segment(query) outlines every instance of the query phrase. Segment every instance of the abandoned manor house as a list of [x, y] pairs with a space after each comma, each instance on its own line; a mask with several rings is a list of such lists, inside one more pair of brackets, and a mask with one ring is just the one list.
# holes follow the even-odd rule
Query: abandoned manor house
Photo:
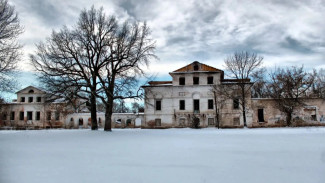
[[[113, 113], [112, 120], [112, 128], [127, 127], [158, 128], [187, 127], [191, 127], [194, 121], [201, 127], [214, 127], [218, 125], [222, 128], [234, 128], [243, 127], [243, 116], [239, 102], [239, 98], [225, 98], [219, 93], [213, 92], [219, 87], [225, 88], [231, 92], [236, 89], [236, 84], [238, 80], [224, 78], [224, 71], [196, 61], [188, 65], [169, 73], [172, 77], [172, 81], [150, 81], [148, 85], [142, 86], [145, 93], [145, 108], [144, 113]], [[89, 128], [91, 124], [91, 120], [89, 111], [86, 105], [79, 105], [78, 109], [60, 99], [49, 102], [46, 99], [46, 92], [33, 86], [29, 86], [17, 92], [17, 99], [9, 103], [3, 104], [1, 108], [0, 128], [5, 129], [18, 129], [23, 128], [31, 129], [54, 128]], [[246, 110], [246, 119], [248, 127], [272, 127], [280, 126], [285, 121], [286, 115], [278, 110], [274, 99], [266, 98], [251, 98], [251, 93], [247, 93]], [[293, 115], [293, 119], [301, 122], [307, 125], [325, 125], [325, 100], [317, 98], [309, 98], [304, 101], [306, 105], [296, 110]], [[103, 127], [105, 120], [105, 113], [97, 112], [97, 119], [99, 127]], [[76, 103], [81, 103], [81, 100], [75, 100]]]

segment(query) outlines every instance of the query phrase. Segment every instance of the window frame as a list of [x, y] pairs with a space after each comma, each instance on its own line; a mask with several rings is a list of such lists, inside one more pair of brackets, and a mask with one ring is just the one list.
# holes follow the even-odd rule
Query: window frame
[[[161, 111], [162, 107], [162, 101], [160, 98], [159, 100], [155, 100], [155, 110], [157, 111]], [[158, 106], [158, 104], [159, 104], [159, 105]]]
[[185, 100], [179, 100], [179, 110], [185, 110]]

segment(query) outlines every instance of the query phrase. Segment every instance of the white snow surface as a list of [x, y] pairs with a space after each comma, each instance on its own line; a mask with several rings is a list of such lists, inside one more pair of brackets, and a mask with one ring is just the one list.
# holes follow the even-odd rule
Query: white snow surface
[[147, 130], [139, 129], [115, 129], [111, 132], [84, 130], [53, 130], [31, 131], [0, 131], [0, 183], [7, 183], [105, 183], [186, 183], [198, 183], [202, 182], [221, 183], [325, 183], [325, 128], [309, 127], [311, 128], [283, 128], [261, 129], [190, 129]]

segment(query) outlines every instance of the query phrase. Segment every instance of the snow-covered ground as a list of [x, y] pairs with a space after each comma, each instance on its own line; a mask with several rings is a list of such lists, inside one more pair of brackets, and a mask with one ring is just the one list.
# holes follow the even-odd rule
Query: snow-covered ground
[[284, 128], [262, 129], [201, 129], [197, 130], [193, 129], [146, 130], [136, 129], [115, 129], [110, 133], [102, 131], [80, 130], [53, 130], [31, 131], [0, 131], [0, 183], [7, 183], [91, 183], [102, 182], [113, 183], [117, 182], [138, 183], [142, 182], [151, 183], [196, 183], [200, 182], [241, 183], [325, 183], [325, 128]]

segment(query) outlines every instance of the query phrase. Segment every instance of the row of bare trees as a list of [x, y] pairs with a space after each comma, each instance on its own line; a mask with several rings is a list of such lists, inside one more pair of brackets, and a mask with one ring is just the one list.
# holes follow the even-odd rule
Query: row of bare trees
[[111, 131], [111, 118], [113, 111], [114, 101], [129, 98], [137, 98], [142, 95], [137, 89], [140, 76], [144, 76], [143, 67], [147, 65], [151, 58], [157, 58], [154, 54], [155, 43], [150, 37], [150, 32], [146, 23], [131, 22], [127, 21], [121, 23], [113, 16], [106, 16], [103, 11], [103, 7], [97, 10], [93, 7], [89, 10], [83, 10], [80, 15], [77, 24], [71, 28], [64, 26], [59, 32], [53, 31], [50, 37], [44, 42], [37, 44], [37, 52], [29, 57], [34, 67], [40, 74], [40, 78], [47, 90], [54, 94], [60, 93], [60, 97], [64, 97], [69, 95], [87, 100], [91, 113], [92, 130], [98, 129], [96, 118], [96, 107], [97, 99], [99, 99], [103, 105], [105, 110], [105, 131]]
[[244, 52], [237, 52], [225, 59], [225, 66], [231, 79], [225, 79], [221, 85], [215, 85], [212, 90], [214, 94], [217, 126], [219, 127], [220, 121], [220, 107], [221, 109], [227, 99], [232, 99], [237, 101], [242, 113], [244, 126], [247, 126], [246, 116], [248, 99], [252, 97], [259, 98], [271, 98], [275, 100], [278, 109], [282, 112], [286, 114], [286, 122], [289, 127], [291, 124], [293, 111], [305, 105], [305, 99], [313, 97], [325, 99], [325, 71], [321, 68], [317, 73], [315, 69], [307, 73], [303, 66], [299, 67], [295, 66], [284, 68], [276, 68], [272, 71], [268, 71], [262, 67], [263, 62], [263, 58], [254, 53]]

